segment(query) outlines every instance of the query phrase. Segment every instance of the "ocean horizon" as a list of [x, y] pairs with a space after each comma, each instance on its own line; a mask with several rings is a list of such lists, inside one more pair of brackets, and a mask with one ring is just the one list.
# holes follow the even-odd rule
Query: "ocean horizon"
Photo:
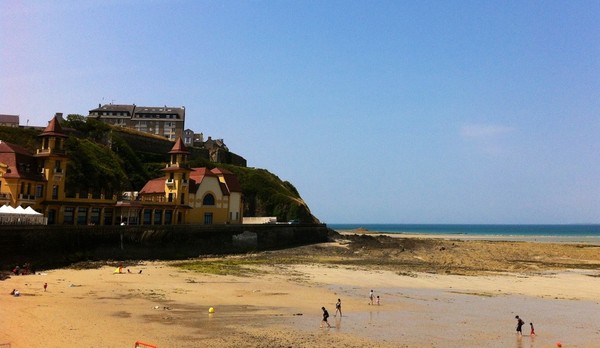
[[379, 232], [405, 234], [461, 235], [478, 236], [521, 236], [530, 237], [537, 236], [560, 237], [600, 237], [600, 224], [364, 224], [356, 223], [350, 224], [338, 223], [326, 224], [331, 229], [339, 231], [354, 230], [360, 229], [372, 232]]

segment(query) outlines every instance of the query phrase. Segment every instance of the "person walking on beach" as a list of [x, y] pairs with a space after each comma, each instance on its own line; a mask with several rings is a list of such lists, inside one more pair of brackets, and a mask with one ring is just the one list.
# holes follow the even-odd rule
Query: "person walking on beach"
[[341, 299], [338, 299], [338, 300], [335, 306], [336, 310], [335, 314], [334, 315], [335, 318], [339, 312], [341, 318], [342, 316], [341, 303]]
[[48, 285], [46, 284], [48, 283], [44, 283], [43, 287], [45, 292], [46, 292], [47, 288]]
[[530, 322], [530, 336], [535, 336], [535, 330], [532, 322]]
[[323, 325], [326, 324], [328, 328], [331, 328], [331, 326], [328, 322], [329, 313], [328, 312], [325, 308], [326, 307], [322, 307], [323, 315], [322, 321], [320, 327], [323, 328]]
[[373, 305], [374, 299], [374, 291], [371, 289], [369, 293], [370, 305]]
[[522, 336], [522, 326], [523, 326], [525, 322], [517, 315], [516, 317], [515, 315], [515, 319], [517, 319], [517, 325], [516, 330], [519, 335]]

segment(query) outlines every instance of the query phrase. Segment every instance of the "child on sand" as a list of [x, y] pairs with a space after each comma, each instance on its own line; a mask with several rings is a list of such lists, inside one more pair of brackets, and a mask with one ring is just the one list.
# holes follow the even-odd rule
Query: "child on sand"
[[381, 296], [377, 295], [376, 300], [376, 304], [379, 305], [380, 305], [380, 297]]
[[369, 295], [370, 303], [368, 304], [373, 305], [374, 297], [374, 291], [372, 290], [370, 290]]
[[323, 325], [323, 324], [327, 324], [327, 327], [330, 328], [331, 328], [331, 325], [327, 322], [329, 316], [328, 311], [324, 308], [326, 307], [322, 307], [323, 314], [323, 318], [320, 326], [322, 329]]
[[534, 327], [531, 321], [530, 324], [531, 331], [530, 332], [530, 336], [535, 336], [535, 332]]

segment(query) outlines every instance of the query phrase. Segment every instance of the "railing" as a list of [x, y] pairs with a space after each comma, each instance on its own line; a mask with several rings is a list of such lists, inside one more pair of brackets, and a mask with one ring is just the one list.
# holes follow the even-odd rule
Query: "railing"
[[65, 150], [59, 149], [53, 148], [55, 149], [48, 148], [44, 148], [46, 149], [37, 149], [36, 152], [38, 154], [59, 154], [63, 155], [65, 154]]
[[142, 202], [149, 202], [162, 203], [167, 202], [167, 198], [164, 196], [143, 196], [141, 199]]
[[35, 200], [35, 196], [34, 195], [20, 194], [19, 195], [19, 200], [27, 200], [31, 201]]

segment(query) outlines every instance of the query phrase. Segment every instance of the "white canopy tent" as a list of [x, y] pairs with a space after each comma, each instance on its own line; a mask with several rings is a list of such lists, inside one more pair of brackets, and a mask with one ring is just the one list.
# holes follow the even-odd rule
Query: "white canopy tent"
[[47, 224], [47, 219], [41, 213], [37, 212], [31, 207], [24, 208], [19, 206], [15, 208], [9, 205], [4, 205], [0, 207], [0, 224], [4, 224], [35, 225], [43, 225]]

